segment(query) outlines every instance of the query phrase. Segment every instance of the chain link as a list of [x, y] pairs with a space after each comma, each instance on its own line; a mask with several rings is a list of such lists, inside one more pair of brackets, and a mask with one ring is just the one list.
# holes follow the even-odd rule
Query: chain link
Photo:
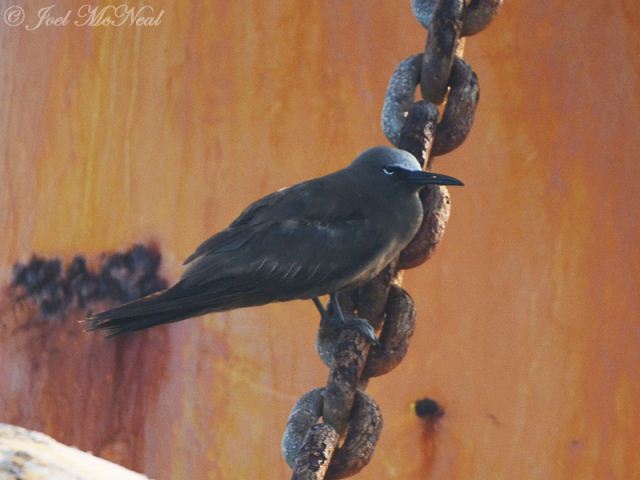
[[[420, 196], [424, 211], [423, 222], [417, 234], [396, 260], [372, 280], [360, 288], [337, 294], [345, 316], [366, 318], [380, 335], [380, 344], [373, 346], [355, 330], [340, 330], [322, 321], [318, 330], [317, 349], [322, 360], [330, 369], [326, 387], [314, 389], [301, 396], [290, 414], [282, 441], [282, 453], [293, 472], [293, 480], [345, 478], [359, 472], [370, 460], [382, 428], [382, 417], [376, 402], [365, 392], [369, 378], [387, 373], [397, 366], [407, 353], [409, 342], [414, 330], [416, 313], [411, 297], [400, 285], [401, 270], [418, 266], [428, 260], [441, 240], [450, 214], [450, 196], [445, 186], [430, 186], [421, 191]], [[435, 156], [444, 155], [461, 145], [470, 131], [479, 97], [478, 79], [469, 65], [462, 60], [463, 36], [473, 35], [486, 27], [496, 14], [503, 0], [412, 0], [412, 9], [417, 19], [430, 32], [424, 53], [411, 56], [401, 62], [391, 76], [382, 111], [382, 130], [392, 144], [413, 154], [425, 168], [429, 168]], [[414, 101], [415, 91], [419, 84], [423, 100]], [[446, 103], [441, 120], [438, 107], [446, 98]], [[345, 442], [338, 446], [342, 436]]]

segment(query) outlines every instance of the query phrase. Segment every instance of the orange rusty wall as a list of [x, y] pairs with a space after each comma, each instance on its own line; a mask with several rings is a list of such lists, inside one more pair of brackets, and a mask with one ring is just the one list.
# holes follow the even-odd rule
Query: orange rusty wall
[[[438, 161], [436, 169], [463, 178], [467, 187], [453, 191], [453, 213], [444, 242], [430, 263], [405, 275], [405, 285], [417, 301], [419, 321], [408, 357], [396, 371], [371, 382], [370, 390], [381, 406], [386, 423], [373, 461], [359, 478], [509, 479], [640, 478], [638, 451], [640, 374], [638, 181], [640, 65], [640, 15], [633, 1], [507, 2], [497, 20], [484, 32], [468, 40], [465, 55], [480, 77], [481, 99], [472, 135], [460, 149]], [[164, 256], [164, 273], [173, 280], [180, 274], [180, 262], [205, 237], [226, 225], [249, 201], [278, 187], [341, 167], [363, 148], [385, 142], [379, 130], [379, 112], [388, 77], [399, 60], [423, 48], [425, 34], [411, 15], [408, 1], [387, 0], [148, 2], [165, 13], [160, 26], [145, 28], [49, 27], [32, 31], [0, 25], [0, 99], [5, 107], [0, 117], [0, 281], [8, 283], [13, 262], [27, 259], [32, 252], [65, 257], [126, 248], [134, 242], [156, 240]], [[73, 315], [66, 319], [27, 322], [29, 306], [11, 306], [3, 299], [0, 329], [0, 420], [40, 429], [60, 439], [160, 478], [283, 478], [288, 474], [278, 447], [285, 420], [297, 396], [326, 381], [326, 370], [313, 350], [317, 317], [310, 303], [297, 302], [207, 316], [116, 341], [81, 333]], [[407, 405], [426, 394], [443, 403], [447, 413], [433, 433], [426, 433]], [[33, 0], [20, 3], [29, 14], [48, 3]], [[61, 12], [79, 5], [59, 1]]]

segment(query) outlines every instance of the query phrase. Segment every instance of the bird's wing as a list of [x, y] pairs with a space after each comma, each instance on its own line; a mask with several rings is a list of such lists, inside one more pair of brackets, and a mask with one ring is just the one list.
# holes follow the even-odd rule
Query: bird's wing
[[188, 264], [180, 282], [183, 287], [209, 291], [213, 297], [218, 296], [230, 299], [252, 297], [259, 303], [305, 297], [326, 293], [340, 282], [350, 283], [386, 245], [382, 240], [377, 241], [378, 233], [363, 215], [353, 215], [335, 218], [330, 222], [302, 219], [293, 219], [256, 225], [249, 224], [232, 226], [207, 241], [208, 247]]
[[251, 204], [231, 223], [231, 227], [254, 223], [260, 223], [266, 219], [265, 216], [275, 220], [282, 216], [282, 205], [286, 207], [295, 203], [300, 197], [305, 185], [312, 182], [304, 182], [304, 183], [284, 188], [267, 195]]
[[[247, 207], [230, 225], [226, 230], [214, 235], [201, 244], [183, 263], [187, 265], [197, 258], [207, 253], [232, 249], [239, 247], [261, 228], [265, 225], [297, 219], [303, 221], [322, 220], [336, 216], [336, 203], [317, 201], [318, 198], [331, 196], [331, 192], [327, 188], [327, 183], [324, 177], [301, 183], [276, 191], [256, 201]], [[357, 214], [349, 205], [345, 205], [346, 211], [338, 212], [342, 217]]]
[[240, 247], [244, 243], [255, 233], [255, 229], [247, 228], [243, 228], [243, 226], [250, 225], [255, 216], [264, 210], [268, 210], [280, 201], [284, 196], [285, 189], [273, 193], [255, 202], [245, 209], [231, 224], [227, 229], [215, 234], [198, 246], [196, 250], [185, 260], [183, 264], [187, 265], [197, 258], [204, 254], [219, 251], [223, 251]]

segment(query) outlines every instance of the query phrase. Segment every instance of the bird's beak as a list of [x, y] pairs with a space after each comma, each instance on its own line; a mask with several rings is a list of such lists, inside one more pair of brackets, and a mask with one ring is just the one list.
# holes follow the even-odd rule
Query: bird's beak
[[407, 171], [403, 176], [408, 182], [417, 185], [437, 185], [460, 186], [464, 186], [463, 182], [453, 177], [442, 174], [424, 171], [414, 170], [416, 171]]

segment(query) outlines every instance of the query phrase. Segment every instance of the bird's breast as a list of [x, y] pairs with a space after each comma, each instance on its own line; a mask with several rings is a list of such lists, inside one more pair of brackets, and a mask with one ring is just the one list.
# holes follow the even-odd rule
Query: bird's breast
[[361, 264], [358, 272], [353, 275], [344, 289], [354, 288], [369, 281], [379, 273], [396, 258], [416, 234], [422, 222], [423, 216], [423, 210], [422, 205], [417, 195], [408, 199], [403, 202], [395, 202], [395, 205], [381, 205], [377, 212], [371, 214], [368, 218], [375, 218], [375, 221], [371, 221], [368, 226], [368, 231], [365, 237], [370, 244], [375, 246], [369, 259]]

